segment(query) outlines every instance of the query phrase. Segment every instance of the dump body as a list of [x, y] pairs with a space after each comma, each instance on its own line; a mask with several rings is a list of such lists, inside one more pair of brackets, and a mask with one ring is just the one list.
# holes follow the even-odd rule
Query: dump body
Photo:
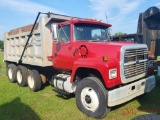
[[144, 13], [140, 13], [138, 22], [137, 33], [139, 33], [143, 34], [143, 43], [146, 44], [147, 44], [148, 48], [151, 52], [151, 57], [155, 58], [156, 60], [158, 55], [159, 57], [160, 55], [160, 9], [156, 7], [151, 7], [147, 9]]
[[[68, 20], [70, 20], [72, 17], [55, 14], [52, 14], [49, 18], [46, 16], [42, 16], [39, 21], [36, 25], [34, 29], [34, 31], [30, 39], [26, 49], [22, 58], [22, 64], [27, 64], [36, 66], [40, 66], [44, 67], [48, 66], [52, 66], [52, 62], [47, 59], [47, 55], [48, 56], [52, 55], [52, 42], [51, 24], [53, 23], [62, 22]], [[17, 63], [19, 60], [22, 54], [22, 52], [26, 43], [30, 33], [33, 26], [34, 25], [29, 25], [19, 28], [15, 29], [5, 33], [4, 38], [4, 60]]]

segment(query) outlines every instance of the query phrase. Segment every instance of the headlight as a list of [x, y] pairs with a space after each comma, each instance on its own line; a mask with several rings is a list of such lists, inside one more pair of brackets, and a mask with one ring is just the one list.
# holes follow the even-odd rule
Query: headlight
[[117, 77], [117, 69], [110, 69], [109, 72], [109, 79], [112, 79]]

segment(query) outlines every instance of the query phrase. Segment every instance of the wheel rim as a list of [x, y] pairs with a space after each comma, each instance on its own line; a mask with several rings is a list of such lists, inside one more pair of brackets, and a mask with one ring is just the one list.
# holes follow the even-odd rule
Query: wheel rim
[[81, 93], [81, 100], [84, 107], [88, 110], [92, 111], [93, 112], [97, 109], [99, 105], [99, 101], [97, 93], [91, 88], [89, 87], [85, 88], [84, 88]]
[[10, 69], [9, 67], [8, 72], [9, 79], [12, 79], [13, 72], [11, 68]]
[[33, 77], [29, 75], [28, 78], [28, 86], [31, 88], [35, 87], [34, 86], [34, 78]]
[[18, 83], [21, 83], [22, 81], [22, 74], [20, 70], [18, 70], [17, 73], [17, 79]]

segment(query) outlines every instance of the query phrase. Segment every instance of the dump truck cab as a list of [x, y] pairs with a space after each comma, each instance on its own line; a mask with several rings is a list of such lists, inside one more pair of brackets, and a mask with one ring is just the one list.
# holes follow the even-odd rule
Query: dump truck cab
[[[84, 45], [93, 42], [105, 42], [110, 40], [108, 36], [109, 36], [108, 30], [111, 25], [110, 24], [106, 24], [99, 22], [95, 21], [83, 20], [72, 20], [68, 21], [57, 24], [57, 27], [54, 23], [53, 27], [56, 27], [56, 29], [51, 29], [55, 31], [52, 32], [57, 32], [52, 34], [57, 36], [53, 36], [54, 43], [53, 41], [53, 45], [52, 56], [53, 65], [58, 68], [72, 70], [75, 60], [80, 59], [78, 58], [83, 58], [85, 59], [88, 55], [88, 48]], [[66, 59], [68, 62], [67, 66], [66, 64]]]

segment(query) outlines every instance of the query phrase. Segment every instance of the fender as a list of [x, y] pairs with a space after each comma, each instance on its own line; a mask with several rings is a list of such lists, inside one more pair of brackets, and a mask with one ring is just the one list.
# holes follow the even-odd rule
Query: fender
[[[75, 60], [72, 70], [71, 79], [70, 81], [71, 83], [74, 82], [74, 77], [77, 70], [77, 69], [82, 67], [87, 68], [91, 68], [96, 70], [100, 72], [98, 73], [100, 73], [102, 77], [106, 87], [109, 88], [113, 87], [117, 85], [121, 84], [120, 74], [118, 73], [120, 73], [119, 70], [120, 70], [119, 67], [119, 62], [118, 64], [117, 60], [113, 59], [111, 59], [107, 62], [105, 62], [95, 59], [80, 59], [76, 61]], [[111, 80], [109, 78], [109, 70], [115, 68], [117, 69], [117, 78], [115, 78]]]

